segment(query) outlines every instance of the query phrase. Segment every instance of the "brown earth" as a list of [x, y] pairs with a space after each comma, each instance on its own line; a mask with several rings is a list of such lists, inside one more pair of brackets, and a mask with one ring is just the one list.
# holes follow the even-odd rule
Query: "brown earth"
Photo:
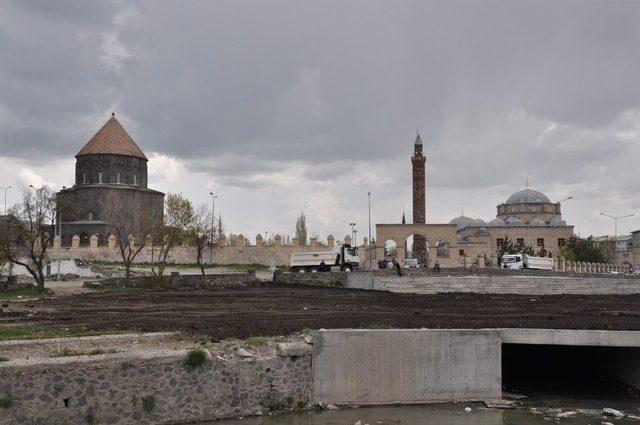
[[88, 293], [33, 301], [22, 307], [11, 306], [0, 313], [0, 323], [48, 327], [103, 329], [122, 329], [144, 331], [176, 330], [208, 334], [217, 339], [263, 335], [284, 335], [303, 329], [387, 327], [406, 328], [489, 328], [493, 327], [640, 330], [640, 295], [580, 296], [573, 295], [539, 296], [461, 294], [417, 295], [316, 287], [264, 286], [265, 287], [188, 291], [143, 291], [123, 293]]

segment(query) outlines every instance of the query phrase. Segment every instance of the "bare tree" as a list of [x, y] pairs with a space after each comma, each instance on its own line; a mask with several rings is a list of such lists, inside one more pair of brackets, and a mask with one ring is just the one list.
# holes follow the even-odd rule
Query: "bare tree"
[[190, 238], [196, 249], [196, 261], [200, 269], [204, 280], [205, 270], [203, 259], [203, 252], [208, 245], [212, 251], [215, 248], [209, 242], [209, 231], [210, 229], [209, 224], [212, 217], [205, 206], [199, 207], [197, 212], [194, 216], [189, 232]]
[[44, 186], [35, 190], [26, 189], [24, 193], [22, 202], [14, 207], [9, 213], [0, 220], [0, 255], [11, 263], [23, 266], [34, 279], [39, 292], [45, 291], [45, 268], [48, 262], [47, 250], [53, 241], [55, 228], [56, 208], [54, 194], [48, 187]]
[[156, 247], [155, 242], [152, 247], [152, 271], [154, 275], [162, 276], [167, 264], [167, 260], [170, 250], [177, 244], [187, 237], [187, 232], [194, 222], [195, 212], [192, 203], [181, 195], [171, 193], [167, 195], [165, 202], [164, 224], [156, 229], [156, 234], [154, 238], [160, 244], [156, 258]]
[[[162, 220], [161, 211], [159, 211], [151, 205], [136, 202], [132, 199], [119, 193], [113, 193], [108, 197], [107, 204], [108, 206], [105, 211], [105, 220], [110, 226], [115, 236], [125, 269], [125, 279], [129, 280], [131, 266], [135, 258], [142, 250], [145, 246], [146, 240], [153, 235], [157, 228], [162, 225]], [[141, 239], [137, 246], [135, 243], [134, 235], [138, 235]]]

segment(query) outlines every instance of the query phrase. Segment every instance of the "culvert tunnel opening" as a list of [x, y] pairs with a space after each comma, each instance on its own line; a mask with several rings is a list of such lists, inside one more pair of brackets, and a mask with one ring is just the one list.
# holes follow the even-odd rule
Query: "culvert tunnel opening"
[[526, 395], [525, 403], [544, 405], [569, 406], [587, 408], [600, 408], [606, 405], [625, 409], [632, 405], [636, 406], [640, 397], [640, 348], [632, 347], [611, 347], [515, 344], [502, 344], [502, 379], [503, 395], [508, 397], [514, 395]]

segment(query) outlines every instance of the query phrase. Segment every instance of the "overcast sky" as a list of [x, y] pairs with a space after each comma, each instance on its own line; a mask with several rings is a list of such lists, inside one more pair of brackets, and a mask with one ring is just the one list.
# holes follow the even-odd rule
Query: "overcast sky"
[[296, 215], [306, 212], [310, 234], [345, 236], [352, 221], [359, 224], [358, 240], [367, 233], [367, 191], [372, 191], [373, 223], [399, 222], [404, 209], [411, 217], [411, 155], [417, 127], [422, 135], [428, 166], [427, 222], [444, 223], [461, 213], [487, 220], [495, 217], [496, 205], [524, 186], [525, 179], [554, 201], [574, 195], [563, 206], [564, 217], [581, 235], [613, 233], [613, 221], [600, 216], [601, 211], [614, 215], [637, 214], [619, 224], [620, 233], [640, 228], [640, 202], [637, 172], [640, 145], [640, 1], [601, 1], [347, 1], [49, 1], [0, 1], [0, 186], [13, 185], [7, 196], [11, 205], [25, 185], [47, 183], [57, 188], [74, 183], [74, 155], [107, 120], [112, 110], [149, 158], [150, 187], [166, 192], [181, 192], [197, 204], [210, 203], [209, 191], [217, 193], [216, 207], [228, 231], [241, 232], [252, 239], [259, 232], [293, 234]]

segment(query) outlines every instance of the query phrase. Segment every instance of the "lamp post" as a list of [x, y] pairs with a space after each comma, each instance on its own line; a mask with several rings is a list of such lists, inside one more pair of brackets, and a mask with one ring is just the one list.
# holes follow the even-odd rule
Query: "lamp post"
[[0, 187], [4, 192], [4, 214], [6, 217], [7, 213], [7, 191], [13, 187], [10, 185], [6, 187]]
[[615, 232], [614, 239], [614, 250], [617, 251], [617, 237], [618, 233], [617, 228], [617, 224], [619, 219], [628, 218], [633, 216], [635, 214], [631, 214], [620, 216], [614, 216], [601, 212], [600, 215], [608, 217], [614, 219], [614, 234]]
[[213, 194], [213, 192], [209, 192], [212, 200], [212, 211], [211, 222], [211, 226], [210, 243], [213, 244], [214, 240], [213, 241], [214, 231], [214, 223], [215, 211], [214, 206], [215, 200], [218, 196]]
[[373, 269], [372, 265], [371, 252], [372, 248], [371, 233], [371, 192], [368, 192], [368, 253], [369, 265], [369, 269]]

